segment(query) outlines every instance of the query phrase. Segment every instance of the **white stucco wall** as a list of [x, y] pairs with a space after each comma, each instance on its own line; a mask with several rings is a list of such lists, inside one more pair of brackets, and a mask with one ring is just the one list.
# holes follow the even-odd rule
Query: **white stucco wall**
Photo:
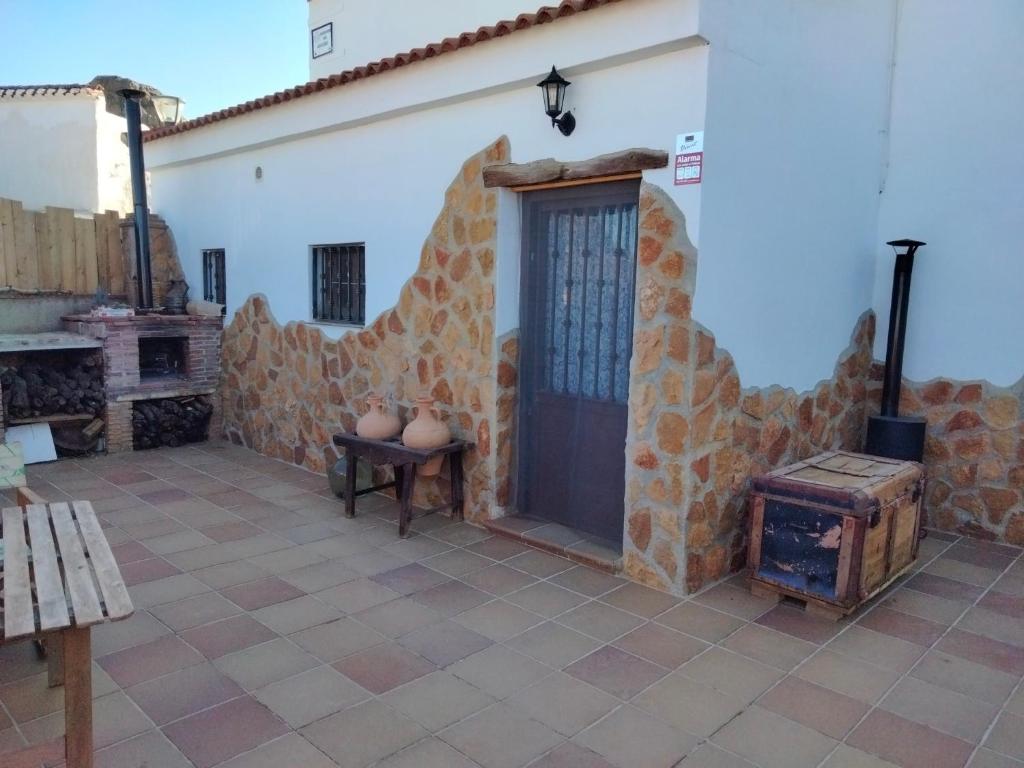
[[[396, 303], [401, 285], [416, 269], [422, 244], [442, 206], [444, 191], [465, 159], [503, 134], [510, 138], [513, 161], [524, 162], [545, 157], [576, 160], [635, 146], [672, 151], [676, 133], [701, 127], [705, 115], [706, 47], [686, 33], [696, 29], [696, 3], [681, 6], [678, 0], [634, 0], [519, 33], [514, 36], [249, 115], [144, 145], [153, 188], [152, 205], [171, 225], [193, 292], [201, 290], [201, 249], [224, 246], [227, 260], [227, 296], [229, 313], [253, 293], [266, 293], [279, 321], [311, 319], [309, 245], [317, 243], [366, 241], [367, 251], [367, 320]], [[535, 84], [554, 63], [573, 81], [566, 102], [579, 119], [575, 133], [567, 139], [550, 126]], [[668, 189], [693, 224], [694, 240], [700, 209], [700, 187], [672, 187], [672, 171], [668, 168], [647, 173], [645, 178]], [[514, 278], [502, 259], [519, 255], [510, 248], [499, 248], [499, 279], [514, 292], [499, 297], [501, 334], [517, 321]], [[505, 201], [499, 238], [505, 244], [519, 214]], [[648, 15], [628, 12], [629, 6], [647, 5]], [[255, 180], [255, 167], [262, 167], [263, 180]]]
[[876, 244], [875, 306], [880, 318], [875, 357], [884, 357], [894, 257], [884, 241], [908, 236], [929, 243], [918, 252], [912, 284], [904, 374], [917, 381], [942, 376], [965, 379], [984, 378], [1006, 386], [1024, 376], [1024, 258], [1020, 241], [1024, 217], [1024, 153], [1021, 147], [1021, 129], [1024, 124], [1024, 51], [1019, 40], [1024, 29], [1024, 5], [1017, 0], [977, 0], [968, 9], [958, 0], [901, 0], [893, 91], [889, 165], [883, 193]]
[[400, 0], [389, 0], [386, 12], [382, 12], [380, 3], [361, 0], [310, 0], [308, 4], [309, 31], [328, 22], [333, 22], [334, 52], [312, 59], [308, 37], [306, 45], [310, 68], [310, 79], [324, 77], [452, 37], [506, 20], [525, 12], [534, 12], [542, 3], [538, 0]]
[[97, 121], [97, 104], [102, 104], [102, 95], [0, 97], [0, 196], [22, 201], [26, 208], [41, 209], [48, 205], [87, 211], [99, 210], [96, 131]]
[[130, 173], [127, 146], [121, 138], [126, 129], [126, 119], [106, 112], [103, 94], [71, 94], [0, 97], [0, 196], [22, 201], [26, 208], [41, 209], [47, 206], [65, 207], [86, 212], [114, 210], [124, 213], [131, 209]]
[[802, 390], [831, 375], [838, 356], [847, 344], [857, 319], [871, 305], [878, 193], [883, 157], [891, 48], [892, 0], [850, 0], [840, 3], [794, 0], [782, 4], [733, 0], [712, 0], [702, 3], [700, 29], [709, 42], [709, 92], [705, 141], [706, 162], [701, 225], [701, 242], [694, 317], [715, 332], [719, 344], [734, 355], [744, 386], [783, 383]]

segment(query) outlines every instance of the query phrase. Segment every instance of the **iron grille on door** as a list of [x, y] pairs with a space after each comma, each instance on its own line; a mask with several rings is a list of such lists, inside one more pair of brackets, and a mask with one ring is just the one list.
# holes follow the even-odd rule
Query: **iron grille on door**
[[206, 249], [202, 251], [204, 275], [204, 299], [208, 301], [225, 304], [225, 249]]
[[365, 244], [361, 243], [313, 246], [313, 317], [316, 321], [362, 325], [365, 321]]

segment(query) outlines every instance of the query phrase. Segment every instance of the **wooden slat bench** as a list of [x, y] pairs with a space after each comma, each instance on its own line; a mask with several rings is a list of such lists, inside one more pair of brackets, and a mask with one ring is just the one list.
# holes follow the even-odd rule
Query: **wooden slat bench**
[[31, 503], [23, 507], [7, 507], [0, 511], [0, 537], [4, 546], [0, 573], [0, 644], [30, 639], [46, 641], [51, 655], [50, 683], [65, 685], [65, 727], [64, 749], [68, 767], [92, 768], [93, 762], [91, 659], [90, 626], [129, 617], [134, 610], [118, 567], [91, 504], [85, 500], [66, 503]]

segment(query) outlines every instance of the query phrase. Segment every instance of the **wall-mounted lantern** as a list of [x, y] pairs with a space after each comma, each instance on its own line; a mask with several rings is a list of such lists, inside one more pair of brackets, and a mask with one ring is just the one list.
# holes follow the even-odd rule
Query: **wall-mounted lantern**
[[557, 127], [564, 136], [569, 136], [575, 128], [576, 120], [570, 111], [562, 114], [566, 87], [572, 84], [560, 75], [553, 65], [548, 76], [537, 84], [542, 90], [546, 114], [552, 119], [552, 125]]

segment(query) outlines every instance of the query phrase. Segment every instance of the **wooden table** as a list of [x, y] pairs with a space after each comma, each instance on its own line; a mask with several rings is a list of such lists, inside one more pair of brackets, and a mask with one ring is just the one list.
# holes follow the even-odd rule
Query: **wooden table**
[[134, 610], [117, 565], [91, 504], [85, 500], [68, 503], [37, 504], [4, 508], [0, 514], [0, 536], [3, 542], [2, 595], [0, 602], [0, 644], [27, 639], [46, 640], [50, 655], [50, 685], [65, 685], [65, 723], [64, 752], [68, 767], [89, 768], [93, 766], [91, 655], [90, 626], [129, 617]]
[[[404, 539], [408, 534], [410, 520], [450, 508], [454, 519], [463, 520], [464, 506], [462, 453], [472, 447], [472, 443], [457, 440], [435, 449], [417, 449], [406, 446], [397, 439], [379, 440], [361, 437], [351, 433], [346, 433], [333, 436], [333, 442], [346, 450], [346, 489], [344, 494], [347, 517], [355, 517], [355, 497], [387, 488], [394, 487], [400, 503], [399, 533]], [[412, 514], [412, 501], [417, 467], [438, 456], [448, 456], [450, 463], [450, 503]], [[374, 465], [392, 465], [394, 470], [394, 481], [358, 490], [356, 486], [357, 462], [360, 458]]]

